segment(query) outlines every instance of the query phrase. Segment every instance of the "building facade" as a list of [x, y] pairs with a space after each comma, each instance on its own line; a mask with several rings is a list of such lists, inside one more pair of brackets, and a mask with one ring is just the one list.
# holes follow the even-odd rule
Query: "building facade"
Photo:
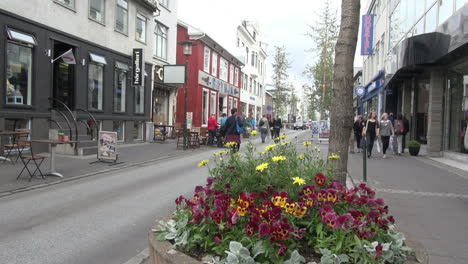
[[245, 65], [242, 69], [242, 75], [241, 106], [240, 110], [243, 115], [247, 116], [251, 119], [253, 118], [257, 120], [262, 116], [262, 108], [265, 103], [265, 86], [266, 64], [265, 62], [267, 57], [266, 50], [266, 44], [263, 40], [258, 23], [247, 21], [243, 21], [237, 28], [237, 41], [236, 45], [239, 56]]
[[[82, 124], [91, 122], [89, 114], [94, 116], [101, 130], [118, 132], [118, 141], [127, 141], [142, 140], [145, 121], [151, 121], [151, 95], [153, 86], [154, 40], [155, 19], [162, 18], [157, 2], [153, 0], [93, 0], [87, 1], [65, 0], [43, 0], [21, 1], [6, 0], [0, 2], [0, 45], [5, 48], [0, 54], [0, 83], [5, 84], [0, 92], [0, 129], [31, 128], [33, 138], [48, 138], [48, 128], [56, 127], [50, 122], [55, 118], [49, 109], [69, 109]], [[133, 86], [132, 71], [136, 66], [132, 65], [132, 53], [135, 48], [144, 50], [140, 58], [143, 62], [141, 83]], [[173, 37], [168, 44], [175, 45], [175, 38]], [[173, 54], [171, 59], [176, 60]]]
[[178, 86], [163, 84], [162, 71], [164, 65], [172, 65], [176, 63], [177, 29], [177, 18], [178, 0], [160, 0], [158, 8], [160, 10], [154, 18], [155, 21], [154, 32], [151, 32], [152, 42], [154, 48], [152, 52], [153, 72], [152, 108], [152, 121], [154, 124], [175, 125], [175, 119], [177, 96], [176, 98]]
[[[187, 76], [188, 94], [188, 100], [187, 111], [192, 117], [192, 121], [191, 126], [195, 128], [207, 127], [208, 119], [213, 114], [219, 121], [222, 114], [230, 115], [231, 108], [239, 108], [240, 104], [241, 70], [243, 63], [209, 36], [195, 28], [179, 20], [177, 28], [177, 42], [190, 40], [196, 42], [192, 49], [192, 55], [187, 58], [183, 53], [183, 47], [178, 44], [177, 51], [177, 64], [186, 64], [186, 59], [188, 59], [188, 72]], [[181, 127], [185, 119], [184, 110], [184, 89], [183, 86], [179, 89], [177, 96], [176, 121]]]
[[[465, 135], [468, 122], [468, 46], [467, 24], [468, 0], [427, 0], [423, 1], [401, 0], [399, 1], [371, 1], [370, 7], [385, 3], [386, 9], [381, 14], [378, 8], [369, 8], [369, 12], [373, 12], [377, 15], [386, 16], [388, 26], [385, 34], [387, 41], [388, 50], [383, 58], [385, 75], [384, 84], [382, 90], [382, 109], [388, 112], [403, 113], [410, 121], [410, 137], [427, 144], [428, 155], [452, 157], [466, 161], [468, 157], [462, 153], [468, 153], [468, 139]], [[373, 69], [374, 74], [377, 69], [370, 63], [365, 61], [364, 68]]]

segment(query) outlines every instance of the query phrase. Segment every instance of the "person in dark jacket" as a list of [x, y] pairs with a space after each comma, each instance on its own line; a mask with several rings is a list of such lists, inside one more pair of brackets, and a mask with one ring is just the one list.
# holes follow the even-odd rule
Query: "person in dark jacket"
[[409, 120], [403, 115], [402, 115], [404, 127], [404, 133], [402, 139], [402, 152], [403, 154], [406, 147], [406, 135], [409, 131], [410, 126], [409, 125]]
[[223, 129], [225, 132], [225, 139], [227, 143], [231, 142], [235, 142], [236, 146], [233, 148], [236, 153], [239, 150], [241, 142], [240, 137], [240, 135], [237, 130], [237, 125], [243, 127], [243, 123], [237, 115], [237, 108], [233, 108], [232, 110], [231, 108], [231, 115], [226, 121], [225, 125]]
[[275, 119], [274, 117], [269, 119], [269, 123], [271, 138], [274, 139], [275, 139], [274, 125]]
[[363, 119], [361, 115], [358, 115], [356, 121], [354, 122], [353, 129], [355, 137], [356, 144], [357, 146], [358, 152], [361, 152], [362, 130], [363, 131], [364, 126]]
[[282, 121], [279, 116], [277, 116], [273, 123], [274, 131], [275, 136], [274, 137], [276, 141], [276, 138], [280, 136], [280, 132], [282, 125]]

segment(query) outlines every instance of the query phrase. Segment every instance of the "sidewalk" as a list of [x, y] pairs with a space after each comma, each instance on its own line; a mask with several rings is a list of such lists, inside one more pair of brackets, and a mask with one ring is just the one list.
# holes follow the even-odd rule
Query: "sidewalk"
[[[468, 263], [468, 211], [466, 206], [468, 201], [468, 172], [461, 169], [454, 168], [425, 157], [412, 157], [407, 153], [401, 156], [388, 155], [388, 159], [383, 159], [381, 153], [374, 153], [372, 158], [367, 160], [368, 170], [368, 184], [376, 190], [379, 196], [384, 198], [389, 206], [391, 212], [397, 220], [398, 228], [404, 232], [410, 238], [421, 243], [427, 250], [429, 254], [429, 264], [453, 264]], [[351, 176], [356, 183], [362, 182], [362, 154], [350, 154], [348, 165], [348, 169]]]

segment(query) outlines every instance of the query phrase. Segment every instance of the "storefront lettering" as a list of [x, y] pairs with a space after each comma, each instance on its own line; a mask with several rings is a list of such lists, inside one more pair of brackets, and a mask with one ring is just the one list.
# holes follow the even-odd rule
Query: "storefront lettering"
[[132, 81], [133, 85], [141, 86], [142, 84], [142, 77], [143, 79], [142, 72], [143, 63], [142, 56], [143, 50], [141, 49], [133, 49], [133, 68]]
[[374, 15], [363, 15], [362, 20], [362, 41], [363, 39], [361, 46], [361, 55], [372, 55], [373, 49], [373, 25]]

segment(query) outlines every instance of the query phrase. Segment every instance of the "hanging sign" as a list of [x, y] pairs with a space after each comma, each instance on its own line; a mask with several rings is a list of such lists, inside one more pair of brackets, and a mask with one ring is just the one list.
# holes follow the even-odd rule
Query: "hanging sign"
[[373, 37], [374, 15], [370, 14], [368, 15], [363, 15], [362, 18], [362, 27], [361, 32], [362, 30], [361, 41], [361, 55], [365, 56], [368, 55], [373, 55]]
[[358, 86], [355, 88], [355, 92], [356, 96], [361, 97], [363, 97], [365, 94], [365, 88], [362, 86]]
[[132, 77], [132, 84], [136, 86], [142, 86], [143, 84], [143, 71], [144, 73], [143, 64], [143, 59], [144, 61], [143, 54], [143, 49], [133, 49], [132, 66], [133, 66]]

